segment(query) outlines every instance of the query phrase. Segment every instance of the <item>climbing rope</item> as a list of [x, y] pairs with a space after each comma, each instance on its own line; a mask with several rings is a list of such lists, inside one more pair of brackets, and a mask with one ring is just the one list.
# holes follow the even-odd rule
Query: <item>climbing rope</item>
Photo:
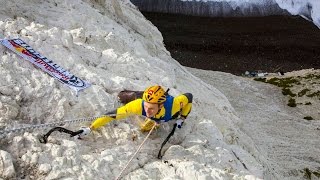
[[133, 155], [126, 165], [121, 171], [119, 175], [116, 179], [117, 180], [119, 180], [121, 176], [128, 166], [133, 159], [140, 150], [145, 142], [148, 138], [156, 126], [158, 124], [156, 123], [155, 122], [152, 128], [149, 132], [145, 139], [144, 140]]

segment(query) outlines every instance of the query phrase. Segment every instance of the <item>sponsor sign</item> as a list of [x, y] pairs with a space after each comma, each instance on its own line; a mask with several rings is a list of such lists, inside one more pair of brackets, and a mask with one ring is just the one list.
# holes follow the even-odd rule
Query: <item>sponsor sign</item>
[[18, 38], [19, 39], [4, 39], [0, 40], [1, 44], [5, 46], [26, 60], [27, 60], [32, 63], [58, 80], [73, 89], [77, 92], [86, 88], [90, 86], [90, 83], [86, 82], [75, 76], [52, 61], [47, 58], [43, 56], [39, 53], [35, 51], [35, 50], [22, 40]]

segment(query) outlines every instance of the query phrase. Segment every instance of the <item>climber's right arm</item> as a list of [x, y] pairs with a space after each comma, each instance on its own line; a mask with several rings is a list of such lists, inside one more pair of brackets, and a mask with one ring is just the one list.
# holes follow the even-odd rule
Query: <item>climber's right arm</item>
[[94, 120], [90, 127], [91, 130], [93, 130], [105, 125], [113, 120], [118, 120], [123, 119], [129, 116], [134, 114], [138, 115], [142, 115], [142, 99], [137, 99], [133, 101], [132, 101], [125, 105], [120, 107], [117, 109], [113, 111], [106, 113], [105, 115]]

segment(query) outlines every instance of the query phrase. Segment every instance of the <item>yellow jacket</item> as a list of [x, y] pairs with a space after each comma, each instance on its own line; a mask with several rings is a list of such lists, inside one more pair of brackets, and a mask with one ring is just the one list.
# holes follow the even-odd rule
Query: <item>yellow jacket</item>
[[[157, 121], [164, 121], [166, 122], [172, 119], [175, 119], [180, 116], [184, 118], [186, 118], [191, 111], [192, 105], [192, 101], [193, 97], [191, 93], [186, 93], [178, 96], [177, 97], [167, 96], [167, 99], [163, 106], [154, 117], [150, 118], [151, 119]], [[95, 129], [105, 125], [106, 124], [115, 119], [120, 120], [118, 119], [123, 119], [129, 116], [134, 114], [137, 115], [145, 115], [144, 107], [143, 103], [145, 102], [141, 99], [136, 99], [119, 108], [114, 111], [113, 111], [116, 115], [111, 116], [113, 115], [108, 116], [109, 113], [105, 114], [107, 115], [96, 119], [92, 124], [90, 128]]]

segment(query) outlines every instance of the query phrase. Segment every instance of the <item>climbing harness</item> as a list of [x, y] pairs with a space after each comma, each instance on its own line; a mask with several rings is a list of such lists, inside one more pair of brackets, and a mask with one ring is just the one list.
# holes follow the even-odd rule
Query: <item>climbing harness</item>
[[162, 144], [158, 154], [158, 159], [162, 159], [162, 157], [161, 153], [162, 149], [164, 146], [168, 141], [171, 137], [172, 136], [174, 135], [175, 130], [177, 126], [177, 124], [175, 123], [172, 130]]
[[133, 155], [126, 165], [121, 171], [119, 175], [116, 179], [117, 180], [119, 180], [121, 176], [128, 166], [133, 159], [140, 150], [143, 145], [150, 135], [156, 126], [156, 123], [155, 123], [152, 128], [149, 132], [145, 139], [144, 140]]

